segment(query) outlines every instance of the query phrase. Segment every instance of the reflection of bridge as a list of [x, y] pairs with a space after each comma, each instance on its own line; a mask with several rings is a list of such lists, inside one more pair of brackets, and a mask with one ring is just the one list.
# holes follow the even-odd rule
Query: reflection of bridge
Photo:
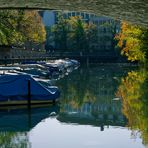
[[0, 0], [0, 7], [3, 8], [21, 8], [38, 8], [49, 9], [66, 10], [83, 11], [87, 10], [86, 11], [95, 13], [98, 15], [103, 15], [121, 19], [129, 21], [135, 23], [142, 24], [146, 26], [147, 26], [148, 20], [147, 9], [148, 7], [147, 0], [122, 0], [114, 0], [110, 1], [102, 0], [92, 0], [94, 1], [86, 0], [61, 0], [60, 2], [57, 0], [28, 0], [30, 1], [22, 0], [11, 0], [11, 3], [10, 0]]
[[81, 106], [83, 107], [76, 109], [73, 108], [69, 105], [65, 105], [63, 109], [64, 111], [61, 113], [59, 115], [57, 119], [61, 122], [72, 123], [88, 125], [99, 126], [102, 128], [104, 125], [119, 126], [125, 126], [127, 122], [126, 118], [124, 116], [121, 112], [120, 104], [119, 106], [115, 106], [113, 104], [107, 105], [103, 105], [99, 104], [95, 105], [92, 105], [88, 103], [85, 104]]

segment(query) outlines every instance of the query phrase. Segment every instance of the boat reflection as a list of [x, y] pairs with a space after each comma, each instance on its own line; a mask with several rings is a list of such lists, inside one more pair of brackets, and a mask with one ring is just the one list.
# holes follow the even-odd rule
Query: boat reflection
[[56, 115], [58, 114], [59, 110], [59, 106], [55, 105], [53, 106], [37, 107], [29, 109], [27, 108], [20, 109], [16, 108], [8, 107], [10, 108], [1, 108], [0, 111], [0, 132], [6, 131], [17, 132], [28, 131], [34, 127], [43, 120], [51, 116]]

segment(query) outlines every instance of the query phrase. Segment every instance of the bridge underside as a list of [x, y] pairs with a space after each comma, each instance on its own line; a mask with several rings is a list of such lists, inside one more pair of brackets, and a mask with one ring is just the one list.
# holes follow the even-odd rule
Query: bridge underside
[[110, 17], [122, 20], [128, 21], [132, 23], [141, 25], [147, 27], [148, 27], [148, 4], [147, 0], [0, 0], [0, 7], [1, 9], [10, 8], [16, 8], [35, 9], [47, 9], [54, 10], [52, 9], [61, 10], [79, 11], [83, 11], [95, 13], [95, 14], [103, 16], [110, 16]]

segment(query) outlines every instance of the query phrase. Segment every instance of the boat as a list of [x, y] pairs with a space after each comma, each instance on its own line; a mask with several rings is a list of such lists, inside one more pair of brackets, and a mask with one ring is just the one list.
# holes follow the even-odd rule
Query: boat
[[21, 69], [20, 71], [30, 75], [34, 77], [49, 78], [50, 74], [50, 73], [47, 69], [47, 68], [42, 65], [38, 64], [25, 64], [23, 65], [19, 65]]
[[22, 74], [17, 74], [9, 75], [11, 74], [0, 75], [0, 105], [16, 105], [33, 104], [37, 104], [50, 103], [58, 101], [59, 95], [60, 97], [60, 92], [58, 88], [54, 86], [49, 86], [47, 87], [43, 85], [35, 80], [29, 75]]

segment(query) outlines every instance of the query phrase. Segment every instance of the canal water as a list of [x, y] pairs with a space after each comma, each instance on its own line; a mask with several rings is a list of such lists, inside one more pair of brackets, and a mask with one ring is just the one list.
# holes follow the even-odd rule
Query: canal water
[[82, 65], [71, 73], [64, 76], [64, 77], [57, 80], [52, 80], [52, 83], [58, 86], [61, 91], [60, 103], [56, 105], [52, 106], [37, 107], [30, 110], [24, 109], [8, 108], [0, 110], [0, 147], [5, 148], [83, 148], [141, 148], [148, 147], [148, 111], [147, 107], [148, 103], [147, 96], [148, 81], [147, 77], [146, 70], [133, 65], [122, 64], [98, 64], [94, 65]]

